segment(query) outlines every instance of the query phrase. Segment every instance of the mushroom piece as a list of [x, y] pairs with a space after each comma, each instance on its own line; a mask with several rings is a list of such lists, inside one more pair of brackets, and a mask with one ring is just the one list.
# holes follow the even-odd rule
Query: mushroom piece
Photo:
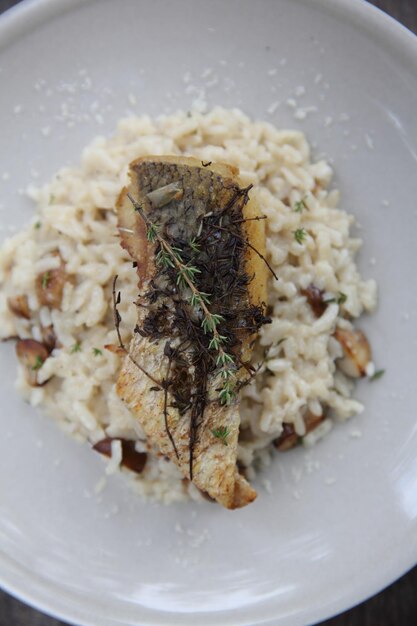
[[[280, 436], [273, 442], [276, 448], [280, 451], [286, 451], [296, 446], [299, 442], [301, 438], [296, 433], [292, 424], [283, 422], [283, 430]], [[303, 417], [306, 431], [306, 435], [316, 429], [325, 419], [325, 414], [318, 416], [307, 410]]]
[[57, 339], [54, 329], [53, 325], [49, 325], [49, 326], [41, 328], [41, 331], [43, 343], [50, 353], [56, 347]]
[[306, 289], [301, 289], [301, 294], [306, 297], [307, 301], [316, 317], [321, 317], [327, 307], [328, 303], [324, 299], [324, 291], [320, 289], [314, 284], [310, 284]]
[[344, 356], [337, 360], [337, 365], [343, 373], [352, 378], [357, 378], [366, 376], [366, 369], [372, 358], [371, 349], [368, 340], [362, 331], [358, 330], [349, 330], [336, 328], [334, 336], [343, 348]]
[[306, 434], [312, 432], [320, 423], [324, 421], [325, 417], [324, 411], [321, 415], [316, 415], [309, 410], [307, 410], [303, 417], [304, 422], [306, 430]]
[[7, 300], [8, 307], [11, 312], [17, 317], [28, 319], [31, 317], [29, 308], [28, 299], [26, 295], [18, 295], [13, 297], [9, 297]]
[[111, 457], [111, 447], [112, 441], [118, 440], [121, 442], [122, 452], [122, 459], [121, 464], [132, 471], [137, 473], [141, 473], [146, 465], [147, 457], [147, 453], [135, 451], [135, 441], [121, 438], [116, 438], [108, 437], [99, 441], [92, 446], [94, 450], [108, 457]]
[[20, 362], [25, 369], [25, 376], [29, 385], [34, 386], [39, 386], [45, 383], [39, 383], [38, 378], [38, 373], [41, 368], [48, 357], [50, 353], [44, 344], [32, 339], [19, 339], [15, 345], [16, 354]]
[[285, 451], [290, 449], [296, 446], [298, 442], [299, 437], [295, 432], [293, 425], [288, 423], [283, 422], [283, 430], [281, 434], [278, 438], [274, 440], [274, 446], [280, 451]]
[[35, 282], [35, 287], [38, 300], [40, 305], [58, 309], [61, 305], [64, 287], [69, 278], [65, 271], [65, 265], [61, 259], [61, 263], [60, 267], [46, 271], [38, 275]]

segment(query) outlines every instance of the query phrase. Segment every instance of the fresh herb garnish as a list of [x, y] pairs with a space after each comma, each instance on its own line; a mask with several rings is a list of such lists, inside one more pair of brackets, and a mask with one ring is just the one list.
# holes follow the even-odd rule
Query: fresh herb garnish
[[35, 360], [35, 364], [33, 365], [31, 369], [35, 371], [39, 370], [42, 366], [44, 362], [44, 361], [40, 355], [37, 355]]
[[304, 196], [301, 200], [297, 201], [294, 206], [294, 211], [298, 213], [300, 213], [304, 210], [302, 209], [307, 209], [306, 202], [305, 204], [306, 196]]
[[41, 225], [41, 223], [42, 222], [38, 221], [34, 224], [34, 228], [36, 229], [40, 229]]
[[294, 237], [297, 242], [297, 243], [302, 244], [304, 241], [306, 237], [307, 233], [305, 229], [304, 228], [300, 228], [293, 231]]
[[98, 356], [102, 355], [102, 350], [94, 347], [92, 349], [94, 356]]
[[335, 302], [340, 305], [344, 304], [347, 300], [347, 296], [346, 294], [342, 292], [338, 292], [338, 293], [337, 297], [332, 297], [324, 300], [325, 305], [326, 304], [333, 303]]
[[199, 244], [196, 243], [196, 239], [195, 237], [189, 242], [190, 247], [194, 252], [199, 253], [201, 249], [199, 245]]
[[230, 433], [229, 429], [225, 426], [220, 426], [220, 427], [212, 429], [211, 433], [212, 432], [213, 436], [217, 438], [222, 441], [223, 444], [227, 446], [228, 445], [227, 441], [227, 437], [231, 434]]
[[210, 304], [210, 294], [201, 291], [198, 293], [192, 293], [189, 299], [191, 306], [195, 306], [196, 307], [200, 305], [202, 301], [203, 302], [207, 304]]
[[[244, 220], [242, 210], [249, 199], [248, 194], [251, 188], [225, 187], [221, 178], [215, 178], [208, 202], [196, 209], [195, 219], [186, 214], [189, 224], [181, 222], [183, 206], [173, 207], [173, 214], [163, 211], [152, 201], [147, 209], [127, 193], [134, 209], [143, 220], [148, 240], [155, 244], [155, 263], [157, 271], [146, 292], [140, 295], [136, 305], [147, 310], [134, 332], [152, 340], [165, 339], [164, 356], [167, 360], [162, 380], [156, 380], [135, 358], [124, 345], [120, 330], [121, 317], [118, 308], [122, 296], [116, 290], [116, 276], [113, 282], [113, 305], [115, 324], [120, 346], [127, 356], [153, 383], [152, 390], [162, 390], [164, 395], [163, 416], [167, 436], [171, 442], [174, 453], [179, 457], [172, 426], [180, 416], [189, 415], [188, 449], [189, 477], [193, 480], [194, 451], [206, 423], [205, 415], [206, 407], [214, 402], [229, 405], [240, 389], [250, 381], [259, 370], [262, 363], [256, 368], [242, 361], [241, 345], [251, 341], [259, 328], [271, 320], [264, 315], [263, 306], [251, 304], [247, 287], [251, 279], [245, 271], [244, 258], [245, 252], [249, 247], [263, 260], [273, 275], [277, 277], [268, 261], [248, 240], [240, 225]], [[228, 430], [216, 429], [217, 435], [227, 445]], [[216, 193], [221, 194], [221, 206], [217, 205]], [[243, 368], [250, 374], [240, 378]]]
[[47, 288], [51, 277], [51, 273], [48, 271], [44, 273], [42, 277], [42, 284], [41, 282], [42, 289], [46, 289]]
[[159, 228], [160, 227], [156, 224], [151, 224], [147, 231], [147, 240], [152, 243], [154, 243], [156, 240], [156, 236], [158, 232]]
[[74, 353], [81, 352], [81, 342], [77, 341], [72, 345], [71, 349], [71, 353], [74, 354]]
[[370, 377], [369, 378], [370, 381], [374, 381], [380, 379], [385, 373], [385, 369], [381, 369], [379, 370], [378, 370]]
[[179, 248], [170, 244], [158, 231], [154, 224], [145, 213], [141, 205], [135, 201], [131, 195], [127, 194], [135, 209], [139, 213], [146, 225], [149, 240], [149, 233], [152, 233], [153, 241], [159, 243], [160, 249], [156, 256], [156, 263], [166, 269], [170, 268], [176, 270], [176, 284], [181, 288], [188, 288], [191, 292], [190, 301], [192, 297], [195, 306], [200, 309], [202, 316], [201, 327], [205, 333], [213, 335], [210, 344], [213, 350], [217, 351], [216, 365], [219, 369], [219, 375], [222, 381], [222, 386], [219, 392], [219, 399], [222, 404], [230, 404], [235, 395], [234, 387], [236, 383], [235, 378], [236, 365], [233, 357], [223, 349], [222, 344], [226, 338], [220, 334], [217, 327], [226, 320], [222, 315], [213, 313], [208, 308], [209, 303], [208, 294], [199, 291], [196, 285], [196, 276], [202, 271], [193, 265], [184, 262], [182, 257], [183, 251]]
[[[190, 264], [185, 264], [187, 265], [182, 265], [182, 267], [178, 269], [178, 273], [176, 279], [176, 284], [181, 287], [185, 288], [185, 287], [189, 286], [190, 282], [194, 283], [195, 279], [195, 275], [201, 272], [198, 268]], [[200, 304], [202, 300], [199, 292], [192, 292], [196, 297], [200, 296]]]

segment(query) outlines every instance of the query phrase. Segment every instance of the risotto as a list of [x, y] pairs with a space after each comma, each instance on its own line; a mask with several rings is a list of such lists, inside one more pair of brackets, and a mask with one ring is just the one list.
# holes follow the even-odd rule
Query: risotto
[[[112, 300], [112, 280], [117, 273], [122, 299], [119, 309], [123, 339], [127, 344], [136, 322], [137, 277], [129, 255], [120, 247], [115, 210], [116, 198], [126, 182], [129, 162], [148, 155], [190, 155], [207, 162], [222, 162], [238, 167], [243, 184], [250, 185], [265, 218], [268, 261], [279, 279], [268, 284], [268, 313], [273, 321], [261, 328], [252, 361], [263, 365], [252, 382], [241, 390], [241, 423], [237, 465], [250, 480], [277, 450], [292, 448], [299, 440], [308, 447], [328, 432], [335, 420], [344, 420], [364, 409], [353, 397], [353, 377], [374, 373], [367, 339], [353, 327], [357, 317], [374, 309], [377, 295], [375, 280], [362, 280], [354, 260], [362, 241], [349, 235], [354, 217], [339, 208], [339, 192], [329, 189], [333, 171], [325, 161], [312, 161], [308, 141], [302, 132], [278, 129], [267, 122], [253, 122], [239, 110], [214, 109], [207, 114], [181, 112], [153, 120], [146, 116], [121, 119], [112, 138], [97, 137], [83, 151], [80, 167], [61, 169], [49, 184], [29, 192], [37, 206], [37, 215], [25, 230], [4, 242], [0, 254], [0, 331], [2, 338], [19, 337], [48, 345], [48, 333], [54, 337], [46, 358], [27, 367], [22, 359], [18, 367], [17, 389], [34, 406], [49, 414], [70, 434], [93, 445], [104, 440], [113, 441], [106, 451], [108, 473], [120, 469], [126, 441], [134, 442], [134, 453], [146, 454], [146, 464], [137, 471], [125, 471], [139, 494], [168, 502], [201, 497], [196, 488], [184, 478], [176, 466], [148, 447], [140, 426], [117, 395], [115, 385], [122, 359], [118, 352]], [[43, 283], [59, 281], [59, 306], [38, 296]]]

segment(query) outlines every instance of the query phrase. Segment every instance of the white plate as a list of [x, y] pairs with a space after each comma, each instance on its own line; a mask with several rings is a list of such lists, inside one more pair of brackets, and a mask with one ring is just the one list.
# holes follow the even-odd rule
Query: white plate
[[[316, 149], [333, 157], [344, 207], [358, 216], [366, 243], [360, 258], [363, 274], [378, 278], [382, 301], [378, 313], [362, 323], [373, 344], [377, 365], [388, 370], [379, 383], [360, 383], [357, 395], [366, 402], [365, 414], [337, 428], [306, 457], [302, 450], [277, 457], [267, 476], [273, 485], [273, 496], [263, 491], [253, 506], [231, 513], [209, 504], [165, 507], [138, 502], [120, 479], [114, 478], [98, 503], [93, 491], [104, 469], [99, 458], [66, 437], [53, 424], [22, 403], [13, 390], [15, 364], [12, 346], [1, 346], [0, 531], [0, 577], [4, 587], [26, 601], [70, 621], [91, 625], [154, 624], [206, 625], [307, 624], [347, 608], [393, 581], [417, 561], [417, 447], [415, 370], [417, 346], [416, 234], [417, 230], [417, 43], [410, 33], [367, 4], [353, 0], [199, 1], [165, 0], [41, 1], [24, 4], [0, 19], [0, 52], [1, 218], [6, 230], [28, 220], [33, 208], [19, 192], [34, 176], [46, 181], [62, 163], [76, 162], [84, 145], [98, 133], [110, 133], [117, 119], [129, 109], [152, 114], [190, 106], [197, 93], [187, 93], [188, 84], [206, 87], [208, 105], [241, 106], [249, 115], [305, 130]], [[287, 100], [293, 96], [300, 106], [317, 107], [299, 121]], [[267, 109], [277, 101], [281, 103], [271, 115]], [[184, 82], [184, 73], [191, 72], [191, 82]], [[206, 86], [216, 75], [220, 82]]]

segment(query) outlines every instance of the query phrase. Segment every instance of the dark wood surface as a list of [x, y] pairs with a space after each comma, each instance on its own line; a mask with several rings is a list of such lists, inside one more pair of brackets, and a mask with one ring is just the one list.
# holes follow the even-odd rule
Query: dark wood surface
[[[360, 605], [338, 616], [321, 623], [320, 626], [412, 626], [417, 625], [417, 567], [388, 588]], [[0, 590], [0, 626], [66, 626], [64, 622], [48, 617], [13, 598]], [[389, 14], [412, 30], [417, 33], [417, 0], [370, 0], [370, 2]], [[20, 0], [0, 0], [0, 13], [16, 4]]]

